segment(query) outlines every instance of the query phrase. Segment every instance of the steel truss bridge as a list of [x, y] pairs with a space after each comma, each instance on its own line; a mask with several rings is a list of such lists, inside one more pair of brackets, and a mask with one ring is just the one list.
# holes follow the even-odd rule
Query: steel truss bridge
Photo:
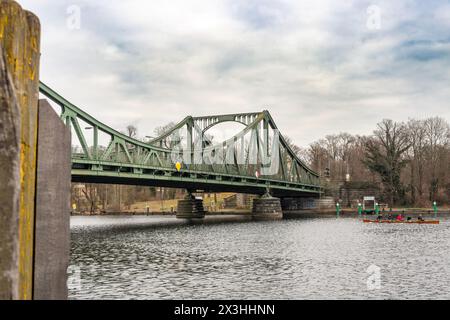
[[[275, 123], [268, 111], [249, 113], [196, 117], [188, 116], [158, 137], [146, 142], [132, 138], [102, 123], [67, 100], [62, 96], [41, 82], [39, 89], [42, 94], [61, 108], [60, 118], [72, 129], [72, 143], [75, 135], [81, 146], [81, 151], [72, 151], [72, 182], [104, 183], [183, 188], [193, 191], [202, 190], [208, 192], [235, 192], [255, 194], [264, 194], [268, 188], [272, 195], [278, 197], [317, 197], [321, 191], [318, 174], [311, 170], [293, 151], [285, 139], [279, 132]], [[236, 122], [243, 125], [242, 130], [227, 140], [216, 144], [206, 131], [223, 122]], [[109, 141], [102, 146], [99, 142], [99, 134], [107, 137]]]

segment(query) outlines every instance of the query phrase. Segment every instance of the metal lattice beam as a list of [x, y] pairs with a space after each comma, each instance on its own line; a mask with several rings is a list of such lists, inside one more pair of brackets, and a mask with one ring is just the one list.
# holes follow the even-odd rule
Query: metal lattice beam
[[[72, 126], [75, 134], [81, 146], [82, 153], [72, 153], [72, 176], [74, 181], [81, 181], [170, 186], [182, 188], [216, 190], [233, 190], [237, 192], [263, 193], [268, 186], [273, 193], [288, 196], [316, 195], [321, 192], [318, 175], [297, 157], [278, 130], [275, 123], [267, 110], [261, 112], [194, 117], [188, 116], [162, 135], [146, 143], [129, 137], [102, 123], [71, 103], [56, 92], [41, 82], [40, 92], [61, 107], [61, 118], [68, 126]], [[245, 127], [229, 139], [217, 144], [205, 139], [205, 132], [214, 126], [229, 121], [240, 123]], [[80, 121], [92, 127], [93, 143], [90, 147]], [[100, 132], [110, 137], [107, 146], [99, 145], [98, 137]], [[185, 146], [181, 144], [180, 131], [186, 132]], [[175, 159], [184, 165], [179, 172], [175, 167]], [[171, 139], [171, 144], [164, 143]]]

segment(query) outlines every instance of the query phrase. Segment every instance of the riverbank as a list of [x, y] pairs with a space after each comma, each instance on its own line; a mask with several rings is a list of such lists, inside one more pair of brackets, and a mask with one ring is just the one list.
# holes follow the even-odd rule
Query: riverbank
[[[87, 212], [81, 213], [77, 213], [71, 212], [71, 216], [175, 216], [177, 212], [173, 211], [154, 211], [150, 212], [134, 211], [124, 211], [120, 212], [112, 211], [106, 212], [99, 212], [91, 213]], [[212, 211], [208, 211], [204, 214], [210, 216], [219, 215], [250, 215], [252, 211], [248, 210], [230, 209], [230, 210]]]
[[[283, 212], [283, 217], [295, 217], [299, 216], [311, 218], [314, 217], [337, 217], [336, 210], [329, 209], [327, 210], [309, 209], [311, 210], [289, 211]], [[390, 213], [395, 216], [395, 215], [401, 214], [406, 216], [417, 217], [421, 215], [425, 217], [434, 217], [434, 210], [418, 209], [419, 208], [410, 209], [396, 208], [391, 211], [381, 211], [380, 213], [384, 215], [388, 215]], [[339, 214], [339, 217], [343, 218], [346, 217], [359, 217], [358, 212], [353, 209], [342, 209]], [[436, 215], [439, 217], [450, 217], [450, 212], [449, 208], [444, 210], [439, 210]], [[366, 216], [368, 217], [375, 216], [375, 214], [364, 214], [361, 216]]]
[[[130, 211], [125, 211], [121, 212], [107, 212], [99, 213], [101, 212], [91, 213], [71, 213], [71, 216], [175, 216], [177, 212], [167, 211], [160, 212], [162, 211], [147, 212], [137, 211], [138, 212]], [[333, 209], [307, 209], [309, 210], [285, 211], [283, 213], [285, 218], [302, 216], [303, 217], [336, 217], [336, 211]], [[434, 217], [434, 212], [430, 210], [418, 208], [396, 208], [391, 211], [392, 215], [397, 215], [400, 213], [407, 216], [416, 217], [420, 215], [430, 217]], [[206, 212], [206, 216], [226, 216], [230, 215], [235, 216], [251, 216], [251, 210], [227, 209], [229, 210], [211, 211]], [[346, 208], [341, 210], [339, 216], [342, 217], [358, 217], [358, 212], [353, 209], [348, 209]], [[438, 217], [443, 216], [447, 217], [450, 216], [450, 209], [444, 209], [437, 212]], [[386, 215], [389, 214], [390, 211], [383, 211], [379, 213]], [[374, 216], [374, 214], [366, 216]]]

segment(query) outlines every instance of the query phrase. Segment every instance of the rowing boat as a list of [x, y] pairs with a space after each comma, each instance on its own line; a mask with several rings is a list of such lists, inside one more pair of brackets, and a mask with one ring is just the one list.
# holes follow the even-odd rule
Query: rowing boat
[[417, 220], [412, 220], [408, 221], [406, 220], [402, 221], [396, 220], [374, 220], [364, 219], [363, 222], [366, 223], [399, 223], [418, 224], [439, 224], [439, 220], [421, 220], [423, 221]]

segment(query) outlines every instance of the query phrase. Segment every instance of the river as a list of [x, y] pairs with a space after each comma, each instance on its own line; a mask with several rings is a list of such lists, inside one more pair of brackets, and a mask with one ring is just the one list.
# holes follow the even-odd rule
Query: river
[[241, 221], [215, 221], [209, 217], [205, 223], [191, 224], [166, 216], [93, 216], [89, 217], [71, 217], [71, 254], [69, 272], [69, 299], [413, 299], [450, 299], [450, 220], [444, 217], [439, 225], [397, 224], [366, 224], [355, 218], [300, 218], [263, 222]]

